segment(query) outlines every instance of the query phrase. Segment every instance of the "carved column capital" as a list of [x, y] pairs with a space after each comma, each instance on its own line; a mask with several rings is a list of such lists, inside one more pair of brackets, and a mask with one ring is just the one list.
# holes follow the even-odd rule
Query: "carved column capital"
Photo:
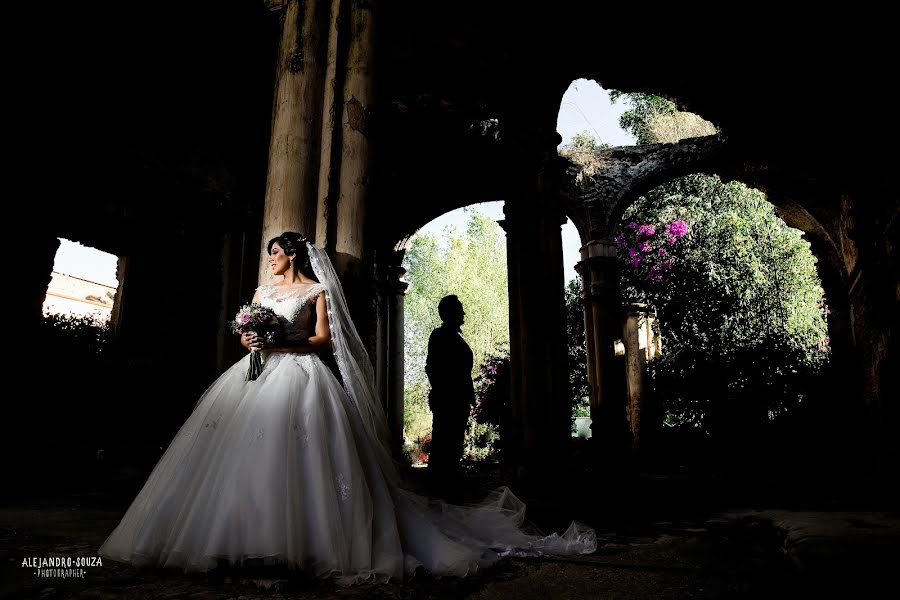
[[586, 295], [596, 301], [619, 300], [621, 296], [620, 278], [622, 266], [622, 261], [618, 258], [614, 241], [606, 239], [590, 241], [581, 248], [582, 260], [576, 266], [583, 279]]
[[396, 294], [404, 295], [409, 286], [407, 281], [403, 280], [403, 276], [406, 274], [407, 270], [399, 265], [393, 265], [388, 268], [387, 279], [387, 288]]

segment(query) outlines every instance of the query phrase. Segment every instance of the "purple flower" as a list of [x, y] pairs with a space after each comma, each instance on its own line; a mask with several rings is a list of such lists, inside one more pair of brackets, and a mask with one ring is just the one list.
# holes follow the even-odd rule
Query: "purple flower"
[[665, 228], [674, 236], [677, 237], [683, 237], [687, 232], [688, 228], [686, 223], [681, 220], [676, 220]]
[[641, 225], [638, 229], [638, 236], [644, 236], [649, 237], [655, 234], [656, 228], [652, 225], [647, 224], [645, 225]]
[[639, 248], [642, 252], [647, 253], [651, 252], [651, 248], [649, 242], [645, 241], [639, 243]]
[[672, 244], [674, 244], [677, 240], [677, 238], [673, 236], [674, 237], [671, 237], [667, 238], [667, 243]]
[[659, 248], [658, 252], [659, 256], [664, 256], [666, 255], [666, 251], [665, 248]]
[[638, 225], [634, 222], [630, 222], [628, 225], [629, 228], [634, 229], [638, 229]]
[[632, 257], [630, 261], [632, 266], [636, 267], [640, 265], [641, 261], [641, 256], [637, 255]]
[[628, 252], [630, 258], [633, 258], [640, 253], [638, 251], [636, 248], [629, 248]]
[[615, 243], [620, 246], [623, 246], [625, 243], [625, 239], [623, 234], [618, 234], [615, 239]]
[[661, 262], [659, 265], [660, 268], [665, 269], [667, 270], [672, 268], [672, 263], [668, 262]]

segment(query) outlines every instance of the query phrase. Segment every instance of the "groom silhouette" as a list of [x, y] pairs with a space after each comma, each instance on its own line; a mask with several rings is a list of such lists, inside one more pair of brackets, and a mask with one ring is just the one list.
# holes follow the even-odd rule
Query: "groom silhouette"
[[429, 403], [433, 416], [432, 443], [429, 457], [428, 472], [432, 495], [445, 497], [458, 491], [459, 463], [463, 453], [464, 437], [471, 408], [475, 404], [474, 390], [471, 374], [473, 363], [472, 351], [461, 335], [460, 328], [464, 321], [465, 311], [456, 295], [447, 295], [439, 301], [438, 310], [443, 323], [430, 334], [425, 370], [431, 385]]

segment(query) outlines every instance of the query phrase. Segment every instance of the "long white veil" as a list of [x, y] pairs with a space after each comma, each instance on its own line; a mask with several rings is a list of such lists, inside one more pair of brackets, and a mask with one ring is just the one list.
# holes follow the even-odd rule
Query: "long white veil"
[[341, 283], [326, 252], [322, 249], [307, 241], [308, 252], [313, 270], [317, 278], [325, 287], [332, 346], [344, 387], [358, 411], [367, 434], [373, 438], [379, 461], [386, 476], [395, 484], [399, 482], [399, 474], [389, 452], [390, 442], [390, 433], [385, 414], [379, 402], [374, 385], [374, 371], [367, 352], [351, 318]]
[[[333, 349], [344, 387], [358, 411], [385, 478], [389, 482], [396, 506], [398, 522], [403, 532], [407, 553], [421, 559], [430, 570], [450, 574], [465, 575], [478, 566], [491, 564], [500, 556], [535, 556], [545, 554], [581, 554], [595, 552], [597, 545], [596, 533], [589, 527], [574, 521], [562, 536], [555, 534], [545, 536], [528, 534], [523, 528], [525, 505], [506, 487], [499, 488], [478, 504], [462, 506], [430, 501], [425, 497], [401, 488], [399, 471], [390, 454], [390, 435], [385, 414], [376, 394], [372, 364], [351, 318], [340, 281], [325, 251], [307, 241], [312, 268], [317, 278], [325, 287]], [[438, 536], [430, 535], [428, 531], [439, 532]]]

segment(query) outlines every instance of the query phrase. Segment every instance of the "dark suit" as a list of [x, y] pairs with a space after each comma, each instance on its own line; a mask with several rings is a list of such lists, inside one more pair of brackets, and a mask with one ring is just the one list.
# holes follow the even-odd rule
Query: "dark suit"
[[459, 330], [445, 325], [434, 330], [429, 340], [426, 370], [432, 390], [429, 395], [429, 404], [433, 414], [433, 424], [431, 448], [429, 458], [429, 477], [434, 492], [441, 496], [452, 489], [458, 476], [459, 463], [463, 453], [465, 433], [471, 408], [475, 401], [471, 372], [473, 365], [473, 355], [471, 349], [461, 336]]

